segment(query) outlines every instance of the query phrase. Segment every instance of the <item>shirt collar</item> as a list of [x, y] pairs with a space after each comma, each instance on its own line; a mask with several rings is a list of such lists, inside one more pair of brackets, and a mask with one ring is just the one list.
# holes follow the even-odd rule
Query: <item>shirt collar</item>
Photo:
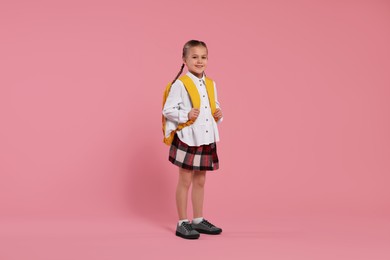
[[[195, 75], [188, 71], [186, 74], [187, 75], [195, 82], [198, 82], [199, 80], [199, 78], [195, 76]], [[205, 74], [203, 73], [201, 80], [204, 81], [205, 81]]]

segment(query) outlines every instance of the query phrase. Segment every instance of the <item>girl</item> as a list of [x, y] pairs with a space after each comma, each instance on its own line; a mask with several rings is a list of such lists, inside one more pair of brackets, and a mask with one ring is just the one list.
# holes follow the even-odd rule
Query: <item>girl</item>
[[[210, 234], [220, 234], [223, 230], [203, 218], [204, 187], [206, 178], [206, 171], [218, 170], [219, 166], [216, 143], [220, 139], [217, 126], [222, 120], [222, 112], [217, 97], [215, 82], [205, 76], [204, 72], [207, 66], [208, 58], [208, 50], [204, 41], [190, 40], [184, 45], [182, 56], [183, 63], [179, 73], [173, 81], [162, 112], [166, 120], [165, 129], [165, 138], [172, 133], [173, 139], [170, 148], [169, 161], [179, 167], [179, 177], [176, 192], [176, 202], [179, 220], [177, 224], [176, 235], [188, 239], [197, 239], [201, 233]], [[193, 221], [190, 223], [187, 217], [187, 201], [189, 188], [192, 184]], [[185, 65], [189, 69], [185, 76], [179, 78]], [[199, 102], [199, 108], [193, 106]], [[177, 127], [182, 123], [184, 128]]]

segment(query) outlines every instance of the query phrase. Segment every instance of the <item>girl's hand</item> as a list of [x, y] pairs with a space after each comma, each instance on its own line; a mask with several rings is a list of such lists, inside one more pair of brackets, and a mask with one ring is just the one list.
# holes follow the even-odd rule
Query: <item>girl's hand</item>
[[188, 112], [188, 117], [191, 121], [195, 121], [199, 115], [200, 111], [199, 109], [194, 108], [193, 107], [189, 113]]
[[214, 114], [214, 118], [218, 121], [219, 120], [223, 117], [221, 109], [217, 108]]

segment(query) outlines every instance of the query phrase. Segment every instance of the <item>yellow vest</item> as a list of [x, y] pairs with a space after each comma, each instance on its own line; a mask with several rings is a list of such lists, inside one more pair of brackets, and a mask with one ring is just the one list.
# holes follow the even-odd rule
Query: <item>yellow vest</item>
[[[184, 85], [189, 95], [193, 108], [200, 109], [200, 102], [201, 102], [199, 93], [195, 84], [192, 80], [188, 75], [181, 76], [179, 79]], [[163, 142], [168, 145], [172, 143], [175, 133], [179, 131], [185, 127], [190, 125], [194, 123], [194, 121], [190, 120], [177, 126], [176, 130], [172, 131], [168, 137], [165, 136], [165, 130], [166, 118], [162, 114], [162, 128], [164, 137]], [[212, 115], [214, 115], [216, 109], [216, 105], [214, 91], [214, 84], [212, 79], [205, 77], [206, 84], [206, 88], [210, 104]], [[172, 84], [170, 82], [166, 88], [163, 97], [163, 108], [167, 99]]]

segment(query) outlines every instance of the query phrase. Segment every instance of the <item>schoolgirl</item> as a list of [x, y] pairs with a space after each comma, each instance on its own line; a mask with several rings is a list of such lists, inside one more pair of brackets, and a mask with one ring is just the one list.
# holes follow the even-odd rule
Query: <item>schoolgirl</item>
[[[208, 60], [208, 50], [204, 41], [190, 40], [184, 45], [182, 56], [183, 63], [178, 74], [166, 91], [163, 108], [163, 122], [164, 142], [170, 145], [169, 156], [169, 161], [179, 168], [178, 182], [176, 190], [176, 203], [179, 220], [176, 227], [176, 235], [188, 239], [198, 239], [201, 233], [208, 234], [220, 234], [223, 230], [204, 218], [203, 210], [204, 192], [207, 171], [216, 171], [219, 167], [219, 162], [216, 143], [219, 139], [218, 124], [222, 121], [223, 117], [218, 99], [216, 86], [214, 81], [204, 75]], [[193, 209], [193, 220], [189, 221], [187, 215], [187, 202], [189, 189], [192, 184], [191, 197]], [[188, 72], [183, 76], [179, 78], [185, 66], [188, 68]]]

